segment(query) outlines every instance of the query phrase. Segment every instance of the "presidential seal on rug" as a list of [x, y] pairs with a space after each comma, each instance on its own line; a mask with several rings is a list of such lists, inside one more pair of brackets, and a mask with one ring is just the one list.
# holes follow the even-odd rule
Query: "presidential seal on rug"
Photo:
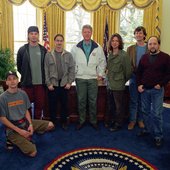
[[157, 170], [157, 168], [149, 163], [143, 159], [133, 154], [119, 150], [115, 149], [107, 148], [92, 147], [94, 148], [85, 148], [71, 151], [66, 153], [59, 156], [49, 164], [46, 166], [44, 170]]

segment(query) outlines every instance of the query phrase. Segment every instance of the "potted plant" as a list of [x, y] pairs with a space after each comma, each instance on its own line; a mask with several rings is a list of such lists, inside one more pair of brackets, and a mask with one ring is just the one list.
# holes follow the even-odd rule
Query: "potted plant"
[[16, 71], [14, 57], [13, 57], [10, 49], [8, 48], [4, 49], [5, 50], [1, 49], [0, 50], [0, 86], [3, 86], [4, 91], [6, 87], [5, 79], [6, 77], [6, 73], [11, 70], [12, 71]]

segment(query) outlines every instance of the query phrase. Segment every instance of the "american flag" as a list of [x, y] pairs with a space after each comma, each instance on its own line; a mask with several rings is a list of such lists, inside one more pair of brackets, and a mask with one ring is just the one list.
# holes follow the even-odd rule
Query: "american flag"
[[48, 32], [46, 20], [46, 13], [44, 13], [44, 18], [43, 31], [43, 35], [44, 47], [49, 51], [50, 51], [50, 47], [49, 42]]
[[106, 21], [104, 35], [103, 46], [103, 50], [106, 58], [107, 58], [108, 50], [108, 46], [109, 36], [108, 23], [107, 19], [106, 17]]

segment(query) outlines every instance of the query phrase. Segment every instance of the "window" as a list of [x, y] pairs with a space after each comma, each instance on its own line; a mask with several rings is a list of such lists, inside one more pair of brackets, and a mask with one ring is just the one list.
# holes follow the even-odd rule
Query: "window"
[[79, 6], [77, 6], [74, 10], [67, 12], [66, 13], [66, 48], [69, 52], [71, 50], [72, 46], [81, 40], [82, 40], [82, 36], [81, 29], [82, 31], [82, 26], [86, 24], [90, 24], [90, 13], [84, 10]]
[[[14, 53], [16, 57], [16, 55], [18, 50], [23, 44], [27, 43], [27, 30], [30, 25], [37, 25], [36, 16], [36, 9], [33, 5], [28, 2], [30, 1], [26, 1], [25, 3], [19, 6], [13, 6], [14, 26]], [[91, 13], [86, 11], [82, 8], [79, 6], [75, 7], [72, 11], [66, 12], [66, 38], [65, 36], [66, 42], [66, 48], [69, 52], [70, 51], [73, 45], [82, 40], [82, 36], [81, 31], [83, 25], [86, 24], [91, 24]], [[134, 43], [133, 32], [136, 27], [143, 24], [143, 10], [138, 9], [133, 6], [129, 3], [126, 7], [121, 10], [120, 19], [120, 33], [123, 38], [125, 45], [125, 49], [130, 45]]]
[[20, 47], [26, 43], [27, 43], [27, 30], [30, 25], [36, 25], [36, 8], [27, 1], [25, 3], [19, 6], [14, 5], [13, 8], [14, 26], [14, 50], [15, 58], [17, 53], [17, 52]]
[[121, 10], [120, 15], [120, 34], [122, 37], [125, 44], [125, 49], [132, 44], [134, 44], [135, 41], [134, 36], [134, 31], [136, 27], [144, 25], [143, 24], [143, 10], [138, 9], [133, 6], [130, 4], [129, 3], [126, 7]]

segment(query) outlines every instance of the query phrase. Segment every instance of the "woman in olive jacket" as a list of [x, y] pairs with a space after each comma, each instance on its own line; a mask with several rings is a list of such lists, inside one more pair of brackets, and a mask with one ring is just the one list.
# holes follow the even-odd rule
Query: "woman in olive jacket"
[[109, 51], [107, 67], [108, 71], [107, 78], [108, 76], [108, 85], [113, 97], [113, 103], [110, 103], [114, 105], [114, 114], [112, 123], [110, 129], [112, 131], [116, 131], [120, 129], [123, 123], [124, 119], [124, 100], [125, 84], [129, 79], [132, 73], [131, 68], [130, 60], [127, 53], [123, 50], [123, 42], [122, 37], [118, 34], [116, 33], [111, 36], [109, 44]]

